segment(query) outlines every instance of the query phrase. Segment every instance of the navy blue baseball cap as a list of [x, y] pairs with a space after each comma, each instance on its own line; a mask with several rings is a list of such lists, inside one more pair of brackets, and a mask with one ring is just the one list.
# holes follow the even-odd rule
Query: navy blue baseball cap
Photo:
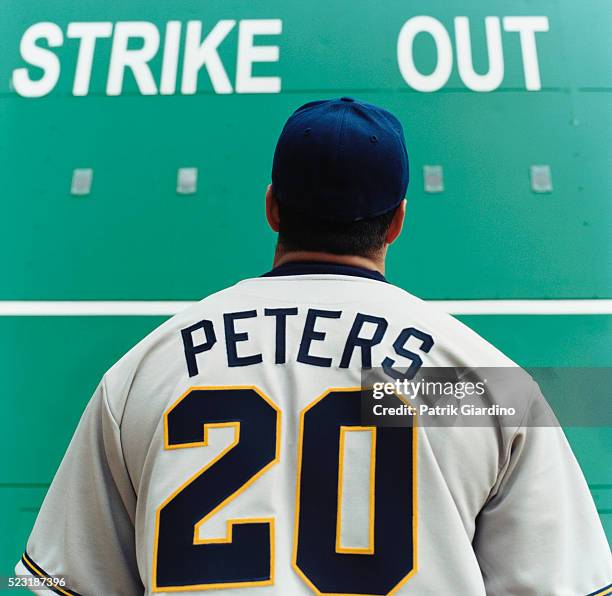
[[395, 209], [405, 197], [409, 179], [409, 166], [402, 125], [395, 116], [383, 108], [348, 97], [309, 102], [297, 109], [286, 122], [276, 146], [272, 170], [272, 188], [280, 204], [322, 219], [349, 222], [372, 218]]

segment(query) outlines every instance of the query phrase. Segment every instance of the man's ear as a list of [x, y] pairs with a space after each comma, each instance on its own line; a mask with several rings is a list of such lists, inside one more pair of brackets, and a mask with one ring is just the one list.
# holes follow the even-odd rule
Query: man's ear
[[392, 244], [397, 238], [400, 234], [402, 230], [405, 219], [406, 209], [406, 199], [404, 199], [398, 207], [395, 212], [388, 230], [385, 240], [386, 244]]
[[265, 197], [266, 209], [266, 218], [271, 229], [275, 232], [279, 232], [280, 220], [278, 203], [273, 191], [272, 184], [269, 184], [267, 188]]

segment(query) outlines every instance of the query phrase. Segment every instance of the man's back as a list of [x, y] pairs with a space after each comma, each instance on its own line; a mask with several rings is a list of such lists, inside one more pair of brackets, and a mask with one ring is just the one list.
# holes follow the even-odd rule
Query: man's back
[[[414, 426], [391, 428], [363, 426], [360, 417], [361, 368], [386, 366], [401, 372], [415, 365], [442, 367], [504, 367], [513, 363], [458, 321], [384, 281], [381, 275], [353, 267], [309, 263], [278, 266], [273, 275], [250, 279], [209, 297], [165, 323], [134, 348], [106, 374], [86, 412], [42, 510], [28, 546], [28, 561], [56, 574], [77, 575], [75, 568], [95, 569], [90, 587], [79, 577], [74, 588], [84, 594], [133, 594], [159, 592], [232, 590], [236, 594], [466, 594], [585, 594], [608, 583], [609, 563], [606, 542], [581, 473], [560, 429], [493, 426], [474, 428], [437, 428]], [[521, 389], [527, 398], [540, 393], [526, 374]], [[74, 539], [85, 527], [96, 548]], [[574, 519], [570, 508], [580, 510], [580, 519]]]

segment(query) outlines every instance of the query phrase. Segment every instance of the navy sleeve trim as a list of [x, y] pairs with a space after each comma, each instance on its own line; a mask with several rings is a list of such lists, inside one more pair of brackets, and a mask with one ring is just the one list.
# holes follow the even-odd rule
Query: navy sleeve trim
[[610, 594], [612, 594], [612, 583], [606, 586], [587, 595], [585, 596], [604, 596]]
[[[41, 577], [52, 577], [32, 560], [26, 551], [23, 555], [21, 560], [27, 570], [31, 572], [34, 576]], [[63, 587], [50, 584], [45, 587], [55, 593], [66, 596], [81, 596], [78, 592]]]

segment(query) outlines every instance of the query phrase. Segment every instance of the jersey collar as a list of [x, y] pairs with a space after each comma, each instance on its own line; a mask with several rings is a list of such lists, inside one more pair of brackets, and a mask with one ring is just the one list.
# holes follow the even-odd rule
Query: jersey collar
[[287, 276], [320, 274], [335, 275], [344, 275], [362, 277], [379, 281], [387, 282], [386, 278], [378, 271], [371, 270], [360, 267], [323, 262], [311, 261], [301, 261], [297, 262], [291, 262], [280, 265], [261, 276], [266, 277]]

